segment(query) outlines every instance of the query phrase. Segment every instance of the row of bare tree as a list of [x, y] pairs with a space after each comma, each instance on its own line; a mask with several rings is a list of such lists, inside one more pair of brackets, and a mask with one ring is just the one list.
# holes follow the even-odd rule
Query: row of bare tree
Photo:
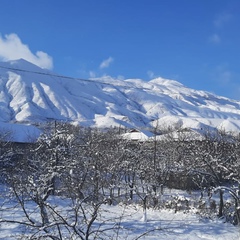
[[[35, 144], [19, 144], [1, 141], [1, 154], [0, 158], [1, 170], [1, 180], [10, 187], [12, 196], [16, 199], [24, 214], [24, 220], [16, 222], [30, 227], [36, 237], [42, 234], [53, 239], [62, 239], [67, 232], [81, 239], [87, 239], [94, 234], [96, 238], [108, 230], [96, 231], [93, 225], [98, 216], [99, 207], [103, 204], [116, 204], [120, 202], [142, 202], [144, 209], [148, 206], [161, 207], [159, 196], [163, 194], [163, 187], [178, 188], [189, 190], [195, 190], [208, 191], [210, 195], [215, 191], [219, 191], [219, 203], [218, 214], [221, 218], [224, 214], [224, 191], [228, 191], [233, 197], [235, 205], [232, 213], [235, 218], [235, 223], [240, 223], [239, 214], [240, 158], [240, 139], [236, 136], [220, 132], [206, 132], [202, 140], [189, 140], [189, 130], [188, 137], [185, 136], [186, 130], [178, 130], [178, 138], [170, 133], [163, 140], [159, 141], [155, 137], [150, 141], [131, 141], [123, 139], [116, 129], [104, 130], [77, 127], [67, 123], [57, 123], [46, 126], [44, 132]], [[68, 218], [58, 210], [57, 206], [50, 204], [49, 200], [53, 195], [70, 199], [72, 203], [71, 208], [72, 216]], [[29, 201], [35, 202], [40, 219], [33, 219], [26, 206]], [[2, 218], [0, 222], [13, 221]]]

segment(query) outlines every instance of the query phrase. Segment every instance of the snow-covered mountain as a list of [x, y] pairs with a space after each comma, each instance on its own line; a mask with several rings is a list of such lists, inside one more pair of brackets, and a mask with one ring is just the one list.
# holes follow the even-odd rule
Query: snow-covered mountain
[[[132, 79], [120, 80], [109, 77], [105, 77], [89, 80], [73, 79], [66, 77], [62, 77], [40, 68], [22, 59], [14, 61], [0, 63], [0, 126], [5, 129], [11, 129], [17, 133], [15, 135], [20, 137], [19, 131], [32, 133], [34, 123], [53, 120], [73, 121], [79, 123], [84, 126], [95, 126], [99, 127], [122, 126], [143, 128], [156, 125], [164, 127], [168, 125], [195, 128], [215, 127], [225, 129], [229, 131], [240, 131], [240, 101], [233, 100], [203, 91], [199, 91], [188, 88], [176, 81], [161, 78], [157, 78], [147, 82], [140, 79]], [[37, 129], [35, 134], [39, 134]]]

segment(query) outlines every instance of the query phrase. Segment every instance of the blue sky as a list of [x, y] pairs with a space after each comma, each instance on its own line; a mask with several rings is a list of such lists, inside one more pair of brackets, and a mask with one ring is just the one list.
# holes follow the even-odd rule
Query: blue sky
[[116, 78], [140, 78], [147, 81], [158, 76], [176, 80], [191, 88], [213, 92], [217, 94], [236, 99], [240, 99], [240, 0], [67, 0], [1, 0], [0, 15], [0, 60], [9, 60], [21, 57], [59, 74], [80, 78], [100, 77], [104, 75], [109, 75]]

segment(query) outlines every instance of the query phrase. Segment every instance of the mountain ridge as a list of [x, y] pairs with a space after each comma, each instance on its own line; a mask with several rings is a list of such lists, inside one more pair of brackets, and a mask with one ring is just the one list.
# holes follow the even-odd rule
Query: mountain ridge
[[141, 79], [131, 79], [121, 80], [112, 78], [108, 76], [88, 80], [84, 79], [76, 79], [57, 75], [47, 70], [42, 69], [22, 59], [8, 62], [0, 63], [0, 123], [9, 124], [18, 124], [32, 125], [38, 122], [43, 122], [52, 120], [76, 122], [83, 126], [105, 127], [116, 126], [123, 126], [135, 128], [149, 128], [156, 125], [161, 126], [167, 125], [192, 128], [212, 127], [225, 129], [228, 131], [240, 131], [240, 101], [234, 100], [204, 91], [191, 89], [176, 81], [162, 78], [156, 78], [147, 82]]

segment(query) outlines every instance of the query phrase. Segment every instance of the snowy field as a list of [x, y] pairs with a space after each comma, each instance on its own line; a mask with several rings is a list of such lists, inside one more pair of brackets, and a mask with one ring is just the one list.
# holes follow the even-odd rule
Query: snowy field
[[[143, 208], [139, 205], [133, 204], [127, 205], [121, 204], [114, 206], [112, 205], [102, 204], [98, 211], [97, 217], [91, 228], [92, 233], [88, 239], [122, 239], [126, 240], [147, 239], [192, 240], [198, 240], [202, 239], [209, 240], [236, 240], [240, 239], [240, 230], [239, 226], [234, 226], [228, 223], [224, 223], [224, 220], [202, 218], [193, 211], [186, 213], [180, 211], [176, 213], [172, 210], [164, 210], [148, 209], [144, 215]], [[18, 224], [6, 223], [0, 223], [0, 239], [8, 240], [21, 239], [37, 239], [32, 237], [37, 232], [41, 233], [41, 227], [37, 230], [30, 227]], [[20, 206], [17, 201], [0, 198], [1, 204], [0, 220], [5, 219], [17, 221], [24, 221], [24, 214]], [[72, 202], [66, 198], [52, 197], [47, 201], [50, 205], [55, 207], [71, 226]], [[39, 218], [39, 214], [38, 207], [32, 202], [26, 202], [26, 210], [30, 213], [30, 217], [35, 220]], [[70, 238], [70, 234], [65, 231], [66, 237], [62, 236], [62, 239], [81, 239], [74, 237]], [[96, 230], [102, 233], [97, 236]], [[5, 191], [3, 187], [0, 190]], [[89, 208], [88, 215], [91, 211]], [[43, 239], [51, 239], [49, 238], [40, 238]], [[86, 206], [85, 210], [88, 211]]]

